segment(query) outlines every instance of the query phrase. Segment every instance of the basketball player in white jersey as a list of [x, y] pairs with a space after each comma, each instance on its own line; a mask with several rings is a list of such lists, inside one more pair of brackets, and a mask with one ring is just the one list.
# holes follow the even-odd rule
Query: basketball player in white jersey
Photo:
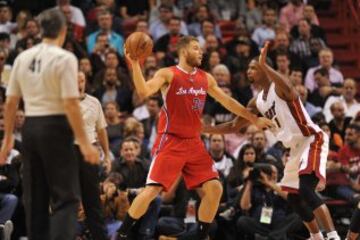
[[0, 153], [0, 164], [4, 164], [7, 155], [10, 149], [14, 126], [15, 115], [20, 98], [23, 98], [25, 106], [25, 121], [22, 134], [23, 150], [22, 148], [24, 201], [28, 236], [30, 240], [50, 240], [61, 239], [74, 240], [76, 236], [77, 212], [80, 195], [78, 162], [75, 155], [73, 132], [78, 143], [85, 160], [91, 163], [97, 163], [99, 159], [99, 153], [89, 140], [85, 132], [80, 109], [77, 76], [77, 60], [73, 54], [62, 49], [67, 30], [65, 16], [58, 10], [46, 10], [40, 16], [40, 23], [43, 39], [41, 43], [21, 53], [16, 59], [10, 76], [5, 107], [5, 134], [3, 144]]
[[[327, 239], [336, 240], [340, 239], [335, 229], [328, 209], [321, 199], [316, 195], [315, 191], [324, 189], [326, 180], [325, 181], [326, 166], [328, 151], [328, 137], [317, 125], [312, 122], [291, 82], [284, 76], [280, 74], [270, 67], [266, 62], [268, 43], [266, 43], [258, 60], [251, 61], [247, 72], [249, 79], [260, 86], [262, 90], [257, 97], [249, 102], [248, 108], [255, 113], [259, 113], [272, 120], [276, 127], [271, 129], [277, 139], [283, 143], [285, 147], [290, 148], [290, 159], [286, 164], [284, 172], [284, 176], [280, 183], [283, 190], [288, 192], [288, 201], [295, 211], [302, 219], [311, 234], [311, 239], [318, 240], [324, 239], [320, 231], [316, 219], [320, 220], [327, 233]], [[234, 121], [213, 127], [205, 126], [203, 131], [213, 133], [228, 133], [237, 131], [246, 125], [246, 120], [238, 117]]]

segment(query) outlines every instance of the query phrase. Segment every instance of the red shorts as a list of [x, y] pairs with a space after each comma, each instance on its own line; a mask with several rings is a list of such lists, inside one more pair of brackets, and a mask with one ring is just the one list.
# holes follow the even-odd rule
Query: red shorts
[[153, 148], [153, 159], [150, 168], [147, 180], [147, 184], [153, 184], [151, 183], [161, 184], [166, 192], [178, 177], [182, 174], [187, 188], [192, 189], [211, 179], [218, 178], [218, 174], [213, 161], [200, 138], [182, 139], [173, 135], [163, 134], [159, 134]]

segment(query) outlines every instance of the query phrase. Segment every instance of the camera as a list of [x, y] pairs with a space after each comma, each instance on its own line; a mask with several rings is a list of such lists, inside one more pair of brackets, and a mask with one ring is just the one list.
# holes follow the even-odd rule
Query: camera
[[253, 169], [250, 172], [248, 178], [250, 180], [254, 182], [255, 183], [261, 184], [260, 180], [261, 178], [261, 172], [263, 172], [267, 175], [271, 176], [272, 174], [272, 166], [271, 164], [263, 163], [256, 163], [253, 165]]

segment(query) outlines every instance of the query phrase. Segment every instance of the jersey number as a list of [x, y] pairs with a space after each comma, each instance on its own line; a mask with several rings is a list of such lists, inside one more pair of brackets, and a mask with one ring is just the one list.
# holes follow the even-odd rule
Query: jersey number
[[33, 73], [35, 72], [39, 73], [41, 69], [41, 60], [39, 60], [33, 59], [29, 67], [29, 68]]

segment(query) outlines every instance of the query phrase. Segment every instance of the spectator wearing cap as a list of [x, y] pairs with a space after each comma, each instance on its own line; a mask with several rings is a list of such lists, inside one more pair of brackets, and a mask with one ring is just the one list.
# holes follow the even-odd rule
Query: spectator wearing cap
[[95, 45], [97, 37], [100, 33], [105, 34], [108, 36], [108, 41], [110, 46], [115, 49], [120, 56], [123, 56], [124, 52], [123, 47], [124, 41], [123, 37], [112, 30], [113, 20], [111, 12], [105, 9], [103, 9], [98, 12], [97, 19], [99, 27], [99, 30], [92, 33], [88, 36], [87, 41], [88, 53], [92, 53], [95, 47]]
[[60, 8], [66, 5], [70, 7], [71, 15], [71, 22], [78, 25], [85, 28], [86, 24], [85, 18], [80, 8], [76, 7], [72, 5], [71, 4], [71, 0], [57, 0], [57, 7], [55, 8]]
[[11, 8], [8, 6], [6, 1], [0, 1], [0, 32], [5, 32], [9, 34], [17, 27], [17, 24], [12, 22], [11, 21], [12, 15]]
[[[160, 19], [156, 20], [150, 24], [150, 33], [154, 40], [155, 41], [156, 41], [161, 37], [166, 34], [169, 33], [169, 24], [172, 17], [174, 15], [172, 11], [172, 7], [170, 5], [162, 4], [158, 8], [160, 13], [159, 18]], [[188, 31], [186, 25], [183, 21], [181, 21], [180, 32], [180, 33], [184, 35], [188, 35]]]
[[[324, 49], [321, 49], [318, 55], [319, 63], [321, 63], [317, 66], [309, 69], [307, 72], [305, 79], [305, 86], [310, 90], [308, 91], [313, 92], [318, 86], [316, 82], [314, 77], [314, 73], [317, 69], [322, 68], [324, 68], [328, 70], [330, 83], [336, 85], [341, 86], [344, 80], [341, 72], [333, 67], [333, 53], [331, 49], [327, 48], [322, 48]], [[306, 21], [302, 21], [305, 25]]]
[[327, 121], [329, 122], [332, 118], [333, 117], [330, 110], [332, 104], [336, 102], [340, 102], [343, 106], [345, 111], [346, 116], [350, 117], [355, 118], [360, 111], [360, 104], [355, 98], [355, 96], [357, 92], [356, 83], [354, 79], [349, 78], [344, 81], [342, 94], [339, 96], [332, 96], [328, 98], [325, 104], [323, 111]]
[[275, 37], [275, 33], [276, 15], [276, 11], [270, 8], [265, 10], [262, 18], [264, 24], [261, 26], [257, 27], [254, 31], [252, 35], [252, 39], [256, 42], [259, 48], [260, 48], [264, 45], [265, 41], [274, 39]]

